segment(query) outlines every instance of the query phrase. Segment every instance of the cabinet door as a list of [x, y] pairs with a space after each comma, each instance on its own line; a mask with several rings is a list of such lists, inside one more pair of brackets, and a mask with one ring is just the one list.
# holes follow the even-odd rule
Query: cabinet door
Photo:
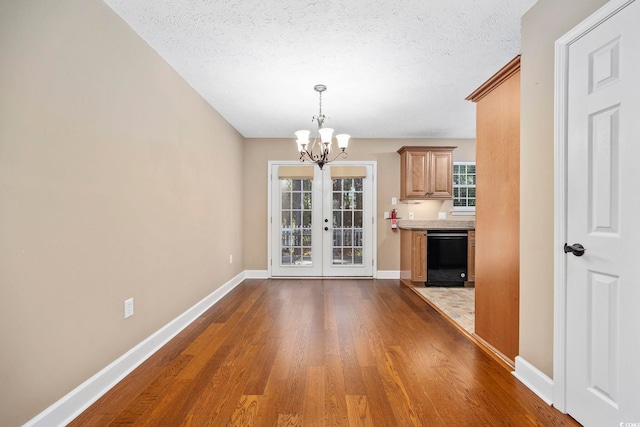
[[448, 199], [452, 198], [453, 191], [452, 174], [452, 168], [453, 164], [451, 151], [430, 151], [429, 156], [428, 183], [427, 194], [429, 198], [444, 198]]
[[443, 147], [412, 146], [410, 147], [402, 147], [397, 151], [401, 156], [401, 183], [400, 200], [451, 199], [453, 194], [453, 150], [457, 147]]
[[404, 164], [405, 168], [404, 179], [404, 185], [405, 193], [401, 194], [401, 198], [410, 198], [414, 197], [423, 198], [427, 195], [427, 179], [428, 151], [416, 152], [408, 151], [404, 153]]
[[426, 251], [426, 231], [414, 231], [412, 234], [412, 243], [413, 248], [412, 253], [412, 274], [411, 281], [426, 282], [427, 278]]
[[475, 230], [469, 230], [468, 233], [468, 263], [467, 267], [468, 281], [475, 282]]

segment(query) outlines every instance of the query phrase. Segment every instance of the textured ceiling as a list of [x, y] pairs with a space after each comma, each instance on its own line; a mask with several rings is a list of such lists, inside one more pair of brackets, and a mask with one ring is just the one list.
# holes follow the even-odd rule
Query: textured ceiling
[[128, 24], [245, 137], [292, 137], [297, 129], [314, 129], [310, 119], [318, 111], [318, 96], [312, 87], [320, 82], [329, 88], [323, 95], [323, 112], [331, 119], [324, 125], [359, 138], [417, 138], [422, 137], [475, 138], [475, 106], [464, 98], [520, 52], [520, 18], [537, 0], [144, 0], [104, 0]]

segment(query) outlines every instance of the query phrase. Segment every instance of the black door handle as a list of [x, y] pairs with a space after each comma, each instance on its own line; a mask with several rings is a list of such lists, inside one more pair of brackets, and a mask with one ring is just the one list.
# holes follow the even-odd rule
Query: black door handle
[[586, 250], [582, 245], [578, 243], [574, 243], [573, 245], [567, 245], [565, 242], [564, 248], [564, 252], [567, 253], [571, 252], [573, 255], [578, 256], [578, 257], [583, 255]]
[[330, 229], [328, 227], [324, 227], [324, 230], [327, 231]]

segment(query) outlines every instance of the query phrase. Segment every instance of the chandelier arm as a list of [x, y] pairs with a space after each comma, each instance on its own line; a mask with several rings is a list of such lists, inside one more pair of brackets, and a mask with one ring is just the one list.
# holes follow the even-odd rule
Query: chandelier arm
[[307, 150], [303, 150], [301, 151], [300, 152], [300, 161], [303, 162], [306, 160], [311, 161], [309, 162], [314, 162], [314, 160], [311, 155]]
[[339, 157], [348, 158], [348, 153], [343, 149], [338, 153], [331, 159], [329, 159], [329, 150], [323, 150], [322, 154], [314, 154], [308, 150], [304, 150], [300, 151], [300, 161], [303, 162], [307, 160], [314, 163], [320, 164], [324, 164], [335, 161]]
[[318, 163], [316, 162], [321, 161], [326, 162], [326, 157], [327, 157], [325, 153], [321, 154], [314, 154], [311, 150], [311, 152], [307, 150], [304, 150], [300, 151], [300, 161], [304, 161], [307, 160], [311, 162]]
[[343, 156], [341, 157], [346, 158], [348, 157], [348, 153], [342, 149], [342, 151], [338, 152], [331, 160], [327, 160], [327, 162], [331, 162], [335, 161], [338, 157]]

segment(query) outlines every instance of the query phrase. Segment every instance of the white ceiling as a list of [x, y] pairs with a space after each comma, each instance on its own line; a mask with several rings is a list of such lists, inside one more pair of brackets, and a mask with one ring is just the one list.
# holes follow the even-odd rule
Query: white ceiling
[[357, 138], [475, 138], [475, 106], [464, 98], [520, 52], [520, 18], [537, 0], [158, 0], [103, 0], [118, 14], [196, 90], [245, 137], [294, 137], [295, 130], [315, 128], [310, 118], [318, 112], [318, 95], [312, 88], [320, 82], [329, 88], [323, 95], [323, 112], [331, 119], [324, 125]]

